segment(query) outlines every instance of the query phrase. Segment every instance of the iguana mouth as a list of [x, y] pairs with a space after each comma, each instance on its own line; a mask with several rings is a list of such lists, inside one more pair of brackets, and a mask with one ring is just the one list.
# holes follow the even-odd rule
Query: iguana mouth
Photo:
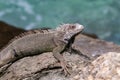
[[82, 32], [84, 28], [82, 25], [76, 23], [76, 24], [73, 25], [68, 27], [69, 29], [70, 30], [66, 31], [66, 34], [64, 36], [64, 40], [67, 41], [73, 36], [78, 34]]

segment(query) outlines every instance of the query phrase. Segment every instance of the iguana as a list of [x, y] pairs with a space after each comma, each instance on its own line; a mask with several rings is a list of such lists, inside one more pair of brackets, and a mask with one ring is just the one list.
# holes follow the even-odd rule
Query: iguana
[[21, 58], [32, 55], [40, 54], [44, 52], [53, 52], [53, 56], [59, 61], [60, 61], [62, 69], [64, 70], [65, 74], [69, 72], [67, 68], [66, 62], [65, 61], [63, 57], [60, 53], [64, 52], [65, 49], [68, 44], [70, 44], [71, 41], [70, 41], [72, 37], [77, 35], [78, 34], [82, 31], [84, 27], [82, 25], [75, 23], [77, 24], [65, 24], [61, 25], [55, 29], [54, 30], [50, 29], [52, 30], [34, 30], [32, 33], [31, 31], [21, 35], [11, 41], [5, 48], [0, 51], [0, 67], [4, 66], [6, 64], [11, 63]]

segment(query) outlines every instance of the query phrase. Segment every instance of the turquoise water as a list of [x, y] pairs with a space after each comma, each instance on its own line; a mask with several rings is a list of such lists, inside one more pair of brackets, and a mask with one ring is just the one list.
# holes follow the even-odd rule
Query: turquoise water
[[112, 41], [116, 43], [120, 44], [120, 22], [120, 15], [119, 17], [120, 9], [120, 1], [118, 0], [0, 0], [0, 20], [4, 21], [8, 23], [16, 26], [22, 28], [29, 30], [30, 29], [43, 27], [47, 27], [54, 28], [58, 25], [62, 23], [79, 23], [84, 25], [86, 29], [85, 30], [85, 31], [97, 34], [102, 39], [109, 40], [107, 41]]

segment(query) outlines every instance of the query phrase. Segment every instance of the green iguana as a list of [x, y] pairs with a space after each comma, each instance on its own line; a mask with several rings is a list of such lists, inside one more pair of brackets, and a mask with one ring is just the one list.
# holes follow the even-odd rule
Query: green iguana
[[65, 24], [61, 25], [54, 30], [35, 30], [32, 32], [28, 32], [25, 34], [21, 35], [14, 39], [4, 48], [0, 51], [0, 67], [4, 66], [6, 64], [11, 63], [19, 59], [24, 57], [33, 55], [40, 54], [44, 52], [50, 52], [52, 51], [55, 58], [59, 61], [60, 61], [62, 69], [64, 70], [65, 74], [69, 72], [67, 68], [66, 62], [65, 61], [63, 57], [60, 53], [64, 52], [65, 49], [67, 45], [71, 42], [70, 39], [74, 36], [75, 36], [80, 33], [83, 29], [84, 27], [82, 25], [78, 24]]

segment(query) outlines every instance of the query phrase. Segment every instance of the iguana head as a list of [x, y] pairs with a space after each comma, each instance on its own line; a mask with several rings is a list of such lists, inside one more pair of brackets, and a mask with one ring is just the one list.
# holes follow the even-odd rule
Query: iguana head
[[77, 23], [75, 24], [64, 24], [59, 26], [61, 27], [59, 27], [55, 30], [66, 33], [64, 35], [64, 39], [65, 41], [68, 40], [73, 36], [78, 34], [84, 29], [83, 25], [81, 25]]

